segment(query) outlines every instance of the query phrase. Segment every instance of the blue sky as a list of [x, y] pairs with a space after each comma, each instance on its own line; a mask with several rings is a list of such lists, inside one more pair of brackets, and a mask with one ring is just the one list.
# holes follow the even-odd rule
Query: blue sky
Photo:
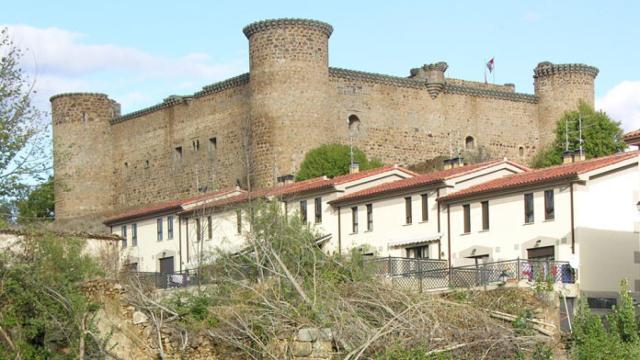
[[241, 31], [248, 23], [266, 18], [299, 17], [318, 19], [332, 24], [335, 30], [330, 40], [330, 65], [407, 77], [410, 68], [426, 63], [445, 61], [449, 64], [447, 76], [482, 81], [484, 61], [495, 56], [497, 83], [513, 82], [519, 92], [533, 92], [532, 70], [539, 61], [587, 63], [601, 69], [596, 84], [597, 107], [604, 109], [628, 130], [640, 127], [640, 26], [640, 2], [630, 1], [384, 1], [329, 1], [315, 2], [293, 1], [258, 2], [244, 1], [25, 1], [4, 3], [0, 23], [10, 28], [17, 44], [29, 49], [23, 63], [28, 71], [34, 71], [39, 94], [38, 105], [47, 108], [47, 97], [58, 92], [77, 91], [105, 92], [122, 104], [124, 113], [154, 104], [171, 94], [189, 94], [210, 83], [248, 71], [247, 41]]

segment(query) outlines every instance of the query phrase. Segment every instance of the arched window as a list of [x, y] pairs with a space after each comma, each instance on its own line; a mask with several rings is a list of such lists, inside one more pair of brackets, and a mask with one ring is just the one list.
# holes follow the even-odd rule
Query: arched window
[[475, 141], [473, 137], [471, 136], [467, 136], [465, 139], [465, 148], [468, 150], [474, 149], [475, 147]]
[[355, 115], [353, 114], [348, 117], [348, 121], [349, 131], [354, 134], [358, 132], [359, 131], [360, 123], [360, 119]]

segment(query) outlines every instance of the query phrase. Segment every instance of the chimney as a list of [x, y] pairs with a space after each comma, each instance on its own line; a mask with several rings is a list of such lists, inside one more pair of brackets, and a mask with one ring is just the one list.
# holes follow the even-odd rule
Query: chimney
[[464, 166], [463, 159], [463, 157], [459, 156], [453, 158], [447, 159], [444, 160], [444, 170], [461, 167]]
[[574, 161], [574, 155], [573, 151], [568, 150], [564, 152], [563, 153], [563, 164], [567, 164], [575, 162]]
[[294, 175], [292, 174], [289, 174], [285, 175], [277, 177], [277, 183], [280, 187], [281, 186], [293, 183], [294, 181]]
[[574, 162], [578, 162], [586, 160], [585, 159], [585, 155], [583, 150], [579, 150], [575, 155], [574, 153]]
[[359, 171], [359, 163], [355, 162], [351, 165], [349, 173], [352, 174], [358, 173]]

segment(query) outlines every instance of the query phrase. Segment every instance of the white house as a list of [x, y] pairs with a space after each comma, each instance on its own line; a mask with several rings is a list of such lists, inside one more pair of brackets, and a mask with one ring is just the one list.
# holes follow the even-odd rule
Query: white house
[[112, 233], [120, 235], [127, 240], [123, 245], [125, 262], [131, 270], [151, 272], [171, 272], [192, 269], [204, 260], [219, 251], [236, 252], [245, 247], [245, 237], [248, 226], [243, 210], [250, 200], [263, 199], [279, 201], [289, 215], [298, 214], [325, 236], [322, 244], [324, 251], [331, 252], [340, 250], [331, 237], [339, 230], [335, 210], [328, 202], [340, 196], [366, 188], [415, 176], [413, 172], [397, 166], [389, 166], [381, 168], [358, 172], [332, 178], [321, 177], [299, 182], [283, 183], [271, 188], [259, 189], [249, 193], [239, 189], [224, 190], [187, 199], [164, 202], [141, 208], [128, 211], [106, 220], [105, 224], [111, 227]]
[[443, 235], [446, 231], [447, 225], [437, 200], [441, 196], [493, 179], [530, 170], [524, 166], [505, 160], [501, 161], [497, 160], [418, 175], [414, 177], [383, 184], [347, 194], [330, 201], [338, 215], [340, 226], [337, 235], [339, 248], [344, 249], [358, 248], [370, 255], [418, 258], [447, 259], [447, 244], [442, 242]]
[[451, 224], [445, 237], [450, 246], [451, 264], [455, 266], [474, 264], [479, 262], [518, 259], [541, 259], [571, 262], [577, 269], [576, 282], [581, 292], [593, 299], [615, 299], [621, 279], [628, 278], [632, 292], [640, 292], [640, 242], [638, 236], [640, 188], [639, 152], [630, 152], [511, 175], [485, 182], [450, 194], [439, 199], [440, 206], [446, 210], [446, 222]]

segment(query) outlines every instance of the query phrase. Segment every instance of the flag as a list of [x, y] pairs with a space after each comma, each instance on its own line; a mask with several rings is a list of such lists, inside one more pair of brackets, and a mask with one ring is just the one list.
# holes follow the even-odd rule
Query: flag
[[490, 73], [492, 73], [492, 72], [494, 68], [494, 59], [493, 57], [487, 62], [486, 66]]

